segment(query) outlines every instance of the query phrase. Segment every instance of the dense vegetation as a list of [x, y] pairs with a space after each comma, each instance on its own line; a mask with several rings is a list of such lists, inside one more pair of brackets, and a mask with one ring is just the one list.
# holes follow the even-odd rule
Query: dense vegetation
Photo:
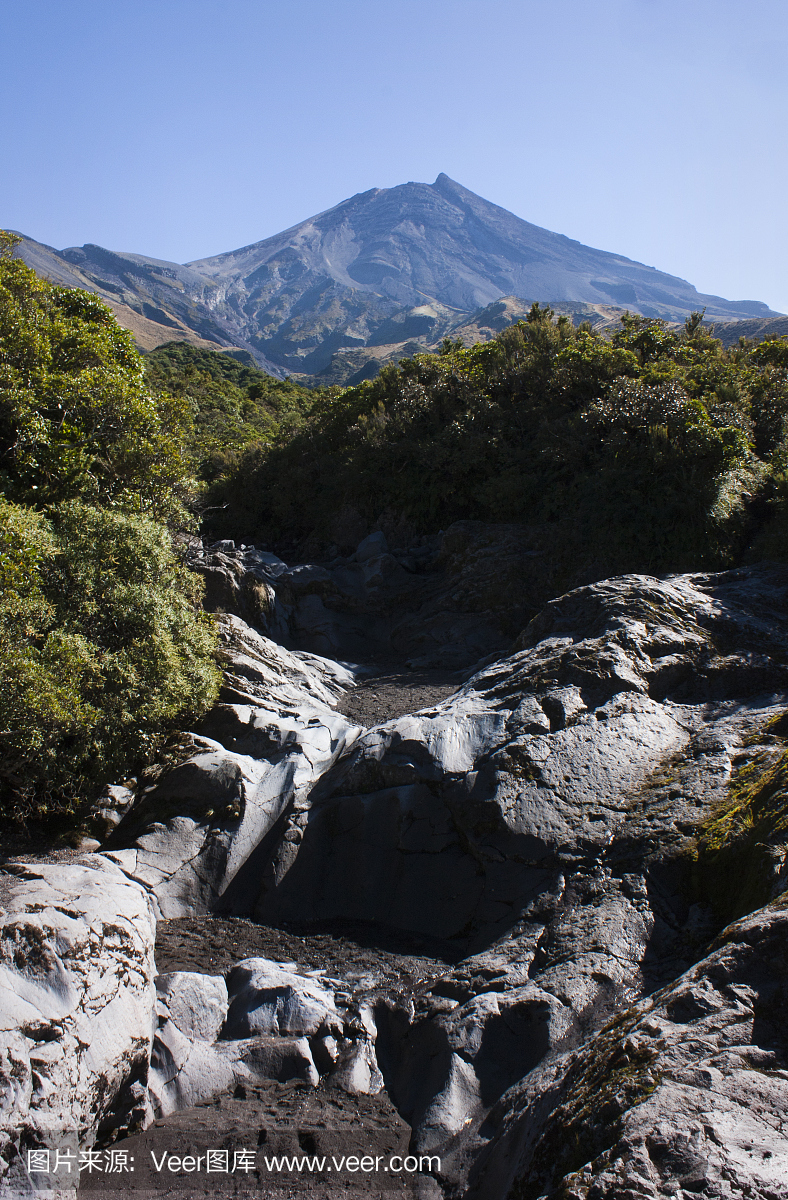
[[186, 506], [196, 495], [190, 468], [190, 412], [182, 399], [151, 395], [130, 335], [119, 328], [111, 312], [91, 294], [51, 286], [13, 256], [14, 237], [0, 234], [0, 730], [0, 815], [21, 817], [71, 809], [112, 778], [121, 778], [147, 759], [171, 729], [205, 709], [216, 695], [213, 623], [200, 612], [200, 587], [175, 554], [172, 533], [189, 520]]
[[217, 692], [213, 626], [200, 612], [199, 585], [178, 559], [173, 536], [203, 515], [206, 534], [275, 542], [335, 541], [343, 512], [371, 528], [384, 517], [418, 532], [432, 532], [462, 518], [539, 524], [555, 555], [569, 564], [564, 579], [636, 569], [654, 571], [727, 565], [746, 555], [785, 558], [788, 530], [788, 341], [778, 339], [724, 350], [695, 314], [681, 330], [628, 314], [616, 336], [607, 339], [535, 305], [527, 318], [488, 343], [467, 349], [448, 341], [439, 355], [419, 355], [352, 389], [313, 391], [271, 377], [234, 357], [172, 342], [140, 359], [129, 336], [96, 297], [40, 281], [13, 253], [13, 238], [4, 235], [0, 276], [0, 813], [17, 815], [72, 808], [111, 778], [121, 778], [147, 760], [171, 730], [207, 708]]
[[414, 530], [434, 530], [460, 518], [552, 524], [573, 529], [600, 573], [631, 569], [665, 570], [720, 565], [734, 561], [753, 532], [754, 501], [779, 503], [785, 492], [788, 455], [784, 424], [788, 406], [788, 344], [778, 340], [724, 350], [695, 313], [678, 332], [657, 321], [627, 314], [618, 333], [610, 340], [534, 304], [527, 320], [509, 328], [497, 340], [468, 349], [447, 341], [440, 355], [420, 355], [383, 369], [378, 378], [349, 389], [319, 396], [305, 425], [266, 450], [251, 452], [231, 478], [214, 489], [215, 502], [227, 504], [219, 519], [234, 535], [300, 539], [314, 531], [331, 542], [337, 514], [352, 508], [372, 524], [385, 513], [406, 520]]
[[281, 381], [256, 368], [251, 361], [244, 363], [225, 353], [202, 350], [182, 342], [170, 342], [147, 354], [144, 359], [146, 383], [156, 395], [174, 397], [186, 407], [190, 423], [188, 453], [197, 476], [203, 481], [215, 482], [228, 476], [238, 465], [245, 452], [270, 444], [276, 437], [287, 438], [300, 426], [320, 393], [300, 387], [289, 380]]

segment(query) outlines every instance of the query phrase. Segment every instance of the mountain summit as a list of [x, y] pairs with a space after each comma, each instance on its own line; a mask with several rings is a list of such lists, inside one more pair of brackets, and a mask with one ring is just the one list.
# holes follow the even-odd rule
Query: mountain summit
[[[432, 185], [416, 182], [363, 192], [272, 237], [243, 248], [181, 266], [133, 254], [114, 254], [95, 246], [49, 253], [79, 269], [97, 291], [106, 290], [152, 321], [177, 322], [202, 337], [251, 350], [260, 363], [282, 370], [315, 373], [326, 369], [336, 351], [401, 343], [407, 340], [432, 341], [473, 312], [505, 297], [582, 306], [612, 306], [677, 321], [704, 306], [708, 317], [729, 321], [774, 315], [765, 303], [729, 300], [698, 293], [689, 282], [613, 253], [597, 250], [527, 222], [440, 174]], [[34, 249], [39, 259], [48, 248], [28, 243]]]
[[239, 250], [187, 264], [191, 270], [214, 281], [240, 302], [243, 312], [236, 328], [268, 357], [294, 370], [318, 371], [325, 367], [333, 350], [416, 338], [441, 322], [441, 307], [467, 314], [503, 297], [627, 307], [644, 315], [679, 319], [705, 306], [709, 317], [733, 319], [769, 315], [769, 307], [757, 302], [734, 302], [699, 294], [691, 284], [618, 255], [596, 250], [527, 222], [440, 174], [433, 184], [414, 183], [364, 192], [275, 236]]
[[530, 299], [635, 305], [647, 315], [683, 312], [707, 302], [711, 315], [733, 318], [768, 314], [768, 307], [758, 302], [729, 302], [718, 297], [702, 296], [686, 281], [612, 253], [596, 250], [527, 222], [440, 174], [434, 184], [413, 183], [364, 192], [275, 236], [239, 250], [187, 264], [195, 271], [237, 286], [243, 282], [250, 296], [259, 296], [276, 282], [288, 288], [305, 271], [343, 286], [385, 296], [402, 304], [414, 304], [426, 297], [467, 313], [508, 294]]

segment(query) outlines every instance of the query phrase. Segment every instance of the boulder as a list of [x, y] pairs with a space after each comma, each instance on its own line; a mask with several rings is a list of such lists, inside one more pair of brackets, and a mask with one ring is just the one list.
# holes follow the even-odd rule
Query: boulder
[[357, 562], [362, 563], [378, 559], [382, 556], [388, 554], [389, 548], [384, 532], [378, 531], [369, 535], [359, 543], [353, 556]]
[[374, 1049], [376, 1029], [368, 1013], [338, 981], [327, 978], [320, 972], [305, 973], [261, 957], [238, 962], [226, 979], [183, 971], [162, 975], [157, 980], [157, 1026], [151, 1058], [150, 1091], [154, 1114], [160, 1117], [202, 1103], [238, 1087], [264, 1080], [297, 1080], [315, 1087], [322, 1078], [350, 1093], [375, 1094], [383, 1085]]
[[293, 971], [264, 959], [250, 959], [241, 963], [229, 974], [228, 985], [232, 998], [224, 1028], [224, 1038], [243, 1038], [257, 1034], [278, 1035], [287, 1034], [308, 1035], [341, 1033], [342, 1023], [335, 1006], [333, 990], [316, 980], [309, 980]]
[[218, 1038], [226, 1019], [228, 1006], [228, 988], [223, 976], [212, 976], [191, 972], [173, 972], [159, 975], [156, 980], [156, 986], [159, 1017], [171, 1021], [178, 1030], [191, 1040], [212, 1043]]
[[123, 785], [108, 785], [103, 791], [91, 809], [89, 821], [89, 827], [101, 840], [109, 836], [132, 806], [134, 799], [134, 792], [130, 787]]
[[[152, 1034], [152, 1013], [155, 995], [153, 957], [155, 922], [148, 891], [103, 857], [92, 854], [77, 862], [8, 866], [0, 879], [2, 926], [0, 954], [0, 1184], [10, 1195], [25, 1193], [30, 1187], [25, 1171], [27, 1149], [70, 1147], [73, 1153], [92, 1145], [97, 1135], [142, 1127], [148, 1118], [146, 1085]], [[68, 1184], [61, 1171], [50, 1186]]]
[[299, 1036], [279, 1036], [278, 1028], [273, 1036], [229, 1036], [223, 1040], [229, 1005], [228, 987], [223, 977], [190, 972], [175, 972], [161, 975], [156, 979], [157, 1001], [157, 1025], [151, 1056], [150, 1091], [154, 1114], [159, 1117], [202, 1103], [242, 1085], [265, 1079], [298, 1079], [314, 1085], [319, 1079], [306, 1038]]
[[213, 910], [223, 903], [228, 911], [247, 912], [254, 899], [247, 898], [246, 872], [254, 876], [261, 847], [294, 802], [307, 791], [316, 778], [355, 738], [360, 730], [332, 707], [354, 679], [350, 670], [312, 655], [290, 652], [263, 637], [235, 616], [220, 617], [224, 682], [219, 702], [194, 731], [180, 738], [180, 761], [143, 787], [135, 803], [108, 839], [104, 849], [127, 873], [153, 890], [160, 914], [166, 917]]

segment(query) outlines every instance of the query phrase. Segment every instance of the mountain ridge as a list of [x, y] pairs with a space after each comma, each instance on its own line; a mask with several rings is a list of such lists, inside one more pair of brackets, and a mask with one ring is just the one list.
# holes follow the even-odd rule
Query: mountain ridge
[[782, 316], [760, 301], [733, 301], [699, 292], [690, 282], [612, 252], [596, 249], [533, 224], [488, 201], [441, 173], [433, 184], [415, 182], [363, 191], [270, 237], [231, 251], [182, 264], [88, 244], [59, 251], [25, 238], [19, 252], [32, 267], [60, 282], [72, 278], [103, 296], [138, 337], [187, 340], [221, 349], [243, 348], [270, 374], [329, 375], [334, 357], [368, 347], [405, 344], [415, 338], [422, 349], [435, 343], [453, 310], [458, 323], [508, 296], [523, 301], [640, 312], [644, 316], [682, 322], [690, 312], [704, 308], [712, 321], [761, 320]]
[[[242, 276], [245, 262], [275, 253], [280, 246], [291, 246], [298, 236], [301, 243], [316, 229], [326, 228], [333, 233], [351, 211], [370, 212], [374, 206], [407, 210], [407, 223], [419, 229], [426, 227], [414, 219], [414, 214], [428, 217], [438, 202], [445, 225], [436, 231], [442, 235], [450, 224], [466, 233], [478, 260], [486, 256], [488, 277], [473, 295], [457, 294], [472, 275], [472, 270], [458, 271], [454, 262], [449, 287], [418, 288], [414, 280], [413, 287], [425, 297], [451, 305], [454, 289], [454, 306], [466, 312], [479, 308], [509, 293], [525, 299], [566, 300], [595, 303], [628, 302], [643, 307], [648, 298], [639, 299], [627, 285], [622, 288], [613, 280], [596, 279], [584, 287], [574, 276], [578, 273], [564, 268], [557, 284], [556, 277], [531, 265], [544, 262], [557, 248], [603, 267], [645, 273], [649, 284], [653, 280], [664, 281], [662, 290], [672, 285], [677, 295], [659, 299], [663, 306], [682, 308], [699, 300], [712, 301], [710, 315], [743, 316], [769, 315], [768, 307], [756, 301], [729, 301], [699, 292], [685, 280], [610, 251], [592, 249], [573, 239], [536, 226], [471, 192], [442, 173], [433, 184], [409, 183], [386, 189], [368, 189], [271, 237], [223, 254], [190, 261], [187, 266], [211, 277], [226, 275], [228, 262], [239, 263], [234, 276]], [[362, 245], [348, 272], [335, 262], [329, 262], [331, 278], [340, 283], [365, 288], [379, 287], [393, 299], [405, 298], [398, 287], [386, 282], [402, 272], [401, 265], [393, 261], [403, 237], [389, 210], [386, 222], [376, 225], [370, 245]], [[513, 266], [507, 278], [491, 278], [496, 264], [489, 261], [506, 257]], [[391, 230], [383, 237], [381, 224]], [[525, 275], [518, 268], [532, 267]], [[462, 224], [470, 224], [471, 230], [462, 230]], [[530, 239], [531, 245], [524, 245], [523, 237]]]

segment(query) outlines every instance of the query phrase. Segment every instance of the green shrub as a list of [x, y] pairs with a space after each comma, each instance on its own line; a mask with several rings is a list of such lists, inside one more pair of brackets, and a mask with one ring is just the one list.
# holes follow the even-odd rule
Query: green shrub
[[176, 559], [167, 530], [148, 517], [98, 509], [73, 500], [54, 507], [48, 520], [34, 511], [0, 500], [0, 739], [0, 810], [6, 815], [25, 816], [72, 808], [111, 778], [122, 778], [148, 760], [168, 732], [204, 711], [215, 698], [219, 675], [213, 660], [214, 632], [212, 620], [199, 611], [199, 583]]
[[187, 404], [172, 397], [155, 398], [145, 383], [141, 362], [130, 334], [119, 327], [111, 311], [94, 294], [55, 286], [41, 279], [12, 253], [18, 238], [0, 232], [0, 486], [8, 498], [38, 507], [70, 498], [142, 512], [177, 525], [185, 518], [183, 503], [192, 493], [191, 465], [185, 450], [192, 418]]
[[752, 389], [767, 368], [746, 354], [729, 356], [697, 319], [677, 333], [661, 322], [627, 314], [620, 333], [609, 340], [535, 305], [527, 320], [507, 329], [498, 339], [466, 349], [449, 343], [438, 356], [420, 355], [383, 369], [377, 378], [340, 393], [320, 396], [301, 428], [249, 454], [236, 472], [213, 488], [213, 531], [228, 536], [299, 540], [315, 532], [329, 543], [335, 515], [352, 507], [372, 526], [385, 512], [426, 533], [461, 519], [575, 525], [594, 571], [694, 569], [732, 563], [749, 535], [750, 498], [763, 490], [764, 466], [752, 453]]
[[111, 312], [92, 294], [51, 286], [13, 256], [15, 237], [0, 233], [0, 816], [23, 818], [72, 809], [112, 779], [122, 778], [147, 761], [169, 732], [206, 710], [217, 695], [214, 622], [200, 611], [201, 582], [179, 564], [169, 530], [191, 520], [183, 504], [194, 492], [190, 451], [191, 411], [184, 399], [150, 393], [131, 336], [119, 328]]
[[282, 432], [291, 433], [302, 423], [320, 393], [301, 387], [289, 380], [281, 381], [247, 363], [240, 362], [229, 354], [201, 349], [182, 342], [171, 342], [144, 355], [145, 381], [155, 394], [172, 396], [189, 407], [190, 425], [186, 444], [193, 467], [200, 479], [215, 482], [237, 467], [244, 453], [252, 447], [269, 444]]

